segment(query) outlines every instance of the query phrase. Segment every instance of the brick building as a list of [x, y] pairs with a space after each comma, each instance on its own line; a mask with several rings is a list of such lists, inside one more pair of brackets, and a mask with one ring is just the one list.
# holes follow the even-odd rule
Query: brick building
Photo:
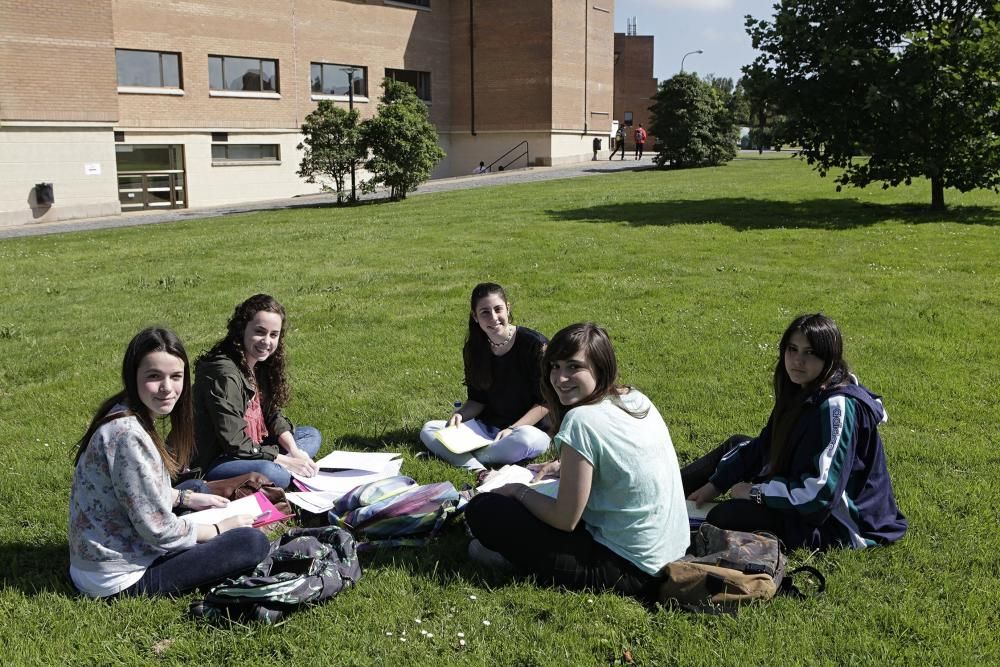
[[[614, 33], [614, 88], [613, 109], [614, 119], [632, 128], [637, 128], [641, 123], [648, 132], [650, 125], [650, 115], [649, 107], [653, 104], [658, 88], [657, 79], [653, 77], [654, 37], [622, 33]], [[633, 133], [630, 129], [626, 134], [626, 145], [628, 151], [634, 149]], [[647, 152], [651, 152], [655, 139], [649, 132], [645, 146]]]
[[[374, 115], [383, 76], [410, 82], [425, 101], [447, 156], [433, 176], [469, 174], [481, 159], [488, 163], [523, 141], [528, 153], [512, 166], [549, 165], [590, 159], [592, 138], [608, 136], [612, 121], [614, 0], [287, 0], [190, 0], [180, 3], [157, 0], [0, 0], [0, 225], [110, 214], [161, 207], [203, 206], [290, 196], [318, 191], [297, 176], [301, 122], [321, 98], [348, 105], [348, 69], [352, 69], [354, 101], [363, 118]], [[53, 183], [54, 203], [48, 204], [41, 183]]]

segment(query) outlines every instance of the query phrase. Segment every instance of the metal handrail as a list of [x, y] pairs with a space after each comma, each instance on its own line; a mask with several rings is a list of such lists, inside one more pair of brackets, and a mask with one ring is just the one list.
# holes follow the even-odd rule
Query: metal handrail
[[527, 140], [524, 140], [510, 149], [490, 163], [487, 167], [487, 171], [492, 172], [493, 170], [493, 166], [505, 158], [523, 145], [524, 147], [524, 152], [520, 153], [512, 158], [507, 163], [500, 166], [500, 170], [505, 170], [515, 161], [525, 156], [526, 161], [526, 167], [530, 166], [529, 145]]

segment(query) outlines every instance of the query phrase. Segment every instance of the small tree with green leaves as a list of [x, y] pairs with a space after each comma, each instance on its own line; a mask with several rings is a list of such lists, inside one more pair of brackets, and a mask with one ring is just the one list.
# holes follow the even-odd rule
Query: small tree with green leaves
[[736, 156], [738, 131], [734, 123], [733, 111], [728, 107], [721, 92], [708, 82], [704, 81], [694, 74], [681, 73], [662, 83], [651, 108], [652, 117], [650, 132], [663, 142], [654, 160], [658, 167], [670, 166], [678, 168], [722, 165]]
[[377, 186], [384, 185], [390, 188], [390, 197], [394, 200], [405, 199], [407, 193], [429, 178], [434, 166], [446, 156], [438, 143], [437, 131], [429, 121], [427, 107], [410, 85], [387, 78], [381, 83], [384, 90], [376, 116], [363, 122], [361, 126], [362, 137], [370, 152], [365, 167], [372, 176], [361, 185], [365, 192], [373, 192]]
[[[329, 100], [321, 100], [314, 111], [307, 115], [301, 129], [304, 136], [303, 142], [297, 148], [304, 151], [297, 174], [310, 183], [318, 183], [324, 191], [336, 191], [338, 203], [343, 201], [346, 175], [362, 160], [364, 152], [358, 120], [360, 115], [357, 110], [346, 110]], [[328, 183], [332, 180], [334, 187]]]

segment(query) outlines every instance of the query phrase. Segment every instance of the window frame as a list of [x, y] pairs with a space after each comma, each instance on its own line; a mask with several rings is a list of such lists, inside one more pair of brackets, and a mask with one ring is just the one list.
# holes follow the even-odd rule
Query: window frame
[[[313, 67], [320, 66], [320, 87], [323, 88], [323, 69], [326, 67], [332, 67], [340, 69], [352, 68], [363, 72], [364, 78], [364, 94], [355, 92], [353, 98], [355, 102], [369, 102], [369, 78], [368, 73], [369, 69], [367, 66], [347, 64], [342, 64], [319, 61], [310, 61], [309, 84], [312, 100], [322, 100], [326, 99], [338, 101], [349, 101], [350, 97], [349, 93], [340, 94], [336, 93], [317, 92], [313, 88], [313, 77], [312, 75]], [[355, 79], [355, 84], [360, 80]]]
[[[211, 53], [208, 56], [209, 78], [209, 96], [230, 97], [280, 98], [281, 90], [281, 81], [279, 59], [262, 57], [227, 55]], [[261, 88], [259, 90], [231, 89], [224, 87], [227, 85], [226, 66], [226, 59], [258, 61], [258, 69]], [[263, 62], [274, 63], [274, 90], [264, 90]], [[219, 59], [223, 88], [212, 88], [212, 59]]]
[[[281, 164], [281, 143], [222, 143], [213, 141], [211, 145], [211, 166], [246, 166], [277, 165]], [[274, 157], [247, 158], [229, 157], [228, 153], [233, 149], [245, 149], [249, 147], [265, 147], [274, 147]], [[215, 149], [223, 149], [226, 154], [226, 157], [218, 157]]]
[[[115, 51], [117, 92], [122, 93], [154, 94], [175, 95], [184, 95], [183, 61], [181, 52], [146, 49], [116, 48]], [[119, 65], [118, 58], [121, 53], [141, 53], [156, 54], [158, 58], [158, 64], [160, 85], [132, 84], [123, 84], [119, 79]], [[177, 82], [176, 86], [164, 84], [164, 56], [176, 56]]]
[[[430, 71], [387, 67], [385, 70], [385, 77], [400, 81], [393, 73], [398, 72], [413, 73], [417, 75], [418, 79], [418, 85], [414, 87], [418, 98], [428, 104], [432, 104], [432, 76]], [[421, 96], [422, 77], [426, 77], [426, 89], [427, 97]], [[402, 83], [410, 84], [410, 82], [403, 80]]]
[[383, 0], [383, 4], [402, 8], [413, 9], [424, 11], [431, 11], [431, 0]]

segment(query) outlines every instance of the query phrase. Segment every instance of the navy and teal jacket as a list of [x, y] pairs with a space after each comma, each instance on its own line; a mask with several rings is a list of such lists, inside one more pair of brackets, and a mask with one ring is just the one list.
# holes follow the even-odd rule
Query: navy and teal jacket
[[788, 547], [803, 545], [820, 548], [837, 544], [857, 548], [894, 542], [905, 534], [908, 523], [896, 505], [878, 425], [888, 420], [880, 398], [857, 383], [818, 392], [809, 398], [798, 421], [789, 434], [795, 448], [787, 470], [781, 477], [767, 471], [773, 415], [759, 436], [738, 446], [722, 459], [710, 481], [722, 492], [742, 480], [760, 484], [762, 501], [767, 507], [781, 511], [785, 518]]

